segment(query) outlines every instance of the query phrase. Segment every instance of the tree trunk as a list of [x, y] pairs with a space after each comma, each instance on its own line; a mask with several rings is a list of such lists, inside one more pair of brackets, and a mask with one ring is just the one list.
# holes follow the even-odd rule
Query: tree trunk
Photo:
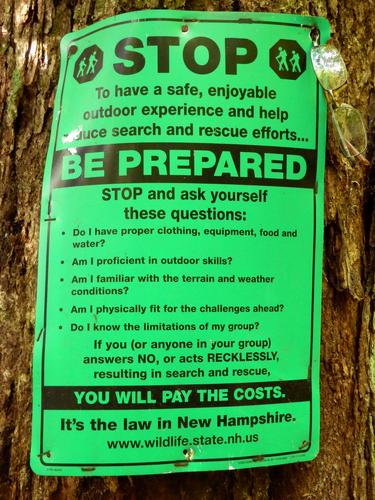
[[84, 478], [37, 477], [28, 466], [31, 420], [31, 361], [34, 336], [34, 319], [40, 191], [51, 122], [53, 101], [59, 66], [59, 41], [64, 34], [115, 14], [142, 8], [173, 8], [197, 10], [269, 11], [323, 16], [329, 19], [336, 44], [340, 47], [349, 71], [349, 83], [339, 98], [361, 109], [368, 122], [369, 136], [368, 157], [371, 163], [375, 152], [374, 122], [375, 118], [375, 96], [373, 87], [375, 0], [353, 2], [326, 0], [253, 0], [146, 0], [117, 1], [113, 0], [2, 0], [0, 10], [0, 112], [1, 116], [0, 143], [0, 242], [0, 354], [1, 358], [0, 425], [0, 498], [9, 499], [139, 498], [240, 499], [371, 499], [374, 493], [374, 405], [371, 364], [374, 303], [375, 239], [373, 167], [351, 166], [338, 154], [337, 147], [329, 133], [326, 172], [325, 223], [325, 254], [323, 276], [323, 302], [321, 364], [321, 452], [314, 462], [249, 470], [155, 476]]

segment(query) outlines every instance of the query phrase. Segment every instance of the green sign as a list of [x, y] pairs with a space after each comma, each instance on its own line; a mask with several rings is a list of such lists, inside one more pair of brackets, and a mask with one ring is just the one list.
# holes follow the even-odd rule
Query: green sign
[[49, 475], [124, 475], [245, 468], [312, 460], [319, 449], [319, 355], [325, 130], [326, 106], [310, 61], [311, 29], [317, 26], [324, 44], [330, 32], [326, 19], [261, 13], [154, 11], [133, 12], [111, 18], [64, 37], [61, 46], [61, 70], [42, 194], [37, 309], [33, 380], [33, 420], [31, 464], [35, 473]]

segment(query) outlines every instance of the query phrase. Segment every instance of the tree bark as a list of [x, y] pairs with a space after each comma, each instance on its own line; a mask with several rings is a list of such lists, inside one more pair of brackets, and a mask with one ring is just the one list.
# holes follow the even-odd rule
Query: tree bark
[[[330, 0], [163, 0], [65, 0], [1, 0], [0, 11], [0, 152], [0, 358], [1, 362], [0, 421], [0, 498], [13, 499], [171, 498], [192, 499], [372, 499], [374, 492], [374, 442], [373, 345], [374, 285], [375, 257], [374, 169], [375, 137], [374, 48], [375, 0], [353, 2]], [[341, 157], [330, 133], [327, 151], [325, 197], [325, 252], [323, 276], [323, 301], [321, 363], [321, 452], [314, 462], [250, 470], [154, 476], [86, 478], [37, 477], [28, 466], [31, 422], [31, 363], [33, 342], [40, 190], [51, 123], [54, 92], [57, 84], [59, 64], [59, 41], [64, 34], [109, 16], [141, 8], [174, 8], [190, 10], [230, 10], [282, 12], [324, 16], [330, 20], [335, 43], [340, 47], [349, 72], [349, 82], [339, 98], [362, 110], [368, 124], [369, 136], [368, 158], [372, 166], [366, 168], [358, 164], [352, 167]]]

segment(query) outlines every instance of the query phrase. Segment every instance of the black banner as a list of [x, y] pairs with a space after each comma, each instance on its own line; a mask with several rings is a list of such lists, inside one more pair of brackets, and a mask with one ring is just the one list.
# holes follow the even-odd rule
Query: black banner
[[160, 183], [178, 183], [221, 184], [315, 188], [317, 151], [308, 149], [254, 146], [242, 146], [225, 144], [179, 143], [135, 143], [133, 144], [123, 144], [103, 145], [66, 149], [55, 152], [53, 166], [51, 188], [107, 184]]
[[237, 384], [195, 385], [171, 386], [173, 385], [154, 386], [47, 386], [43, 388], [43, 400], [42, 405], [44, 410], [115, 410], [183, 408], [241, 406], [289, 403], [307, 401], [311, 400], [311, 383], [307, 380], [259, 383]]

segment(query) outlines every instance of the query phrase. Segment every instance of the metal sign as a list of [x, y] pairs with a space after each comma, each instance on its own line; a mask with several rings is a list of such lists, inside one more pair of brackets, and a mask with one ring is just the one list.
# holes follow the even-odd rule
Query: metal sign
[[310, 62], [311, 28], [318, 27], [323, 43], [330, 33], [326, 19], [264, 13], [160, 11], [134, 12], [107, 19], [63, 38], [61, 45], [61, 69], [42, 195], [36, 330], [33, 377], [33, 420], [31, 464], [35, 473], [49, 475], [119, 475], [245, 468], [310, 460], [317, 455], [319, 436], [319, 356], [324, 152], [326, 106]]

